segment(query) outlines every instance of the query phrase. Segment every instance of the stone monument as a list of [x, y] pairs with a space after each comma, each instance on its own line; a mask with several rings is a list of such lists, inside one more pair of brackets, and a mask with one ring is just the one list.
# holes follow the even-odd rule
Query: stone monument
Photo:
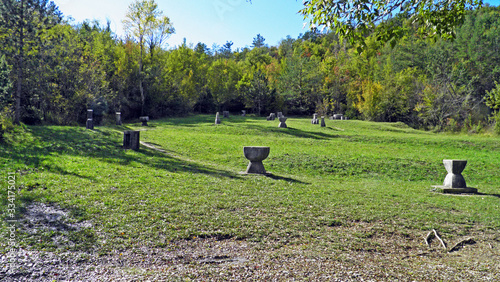
[[326, 127], [325, 118], [324, 116], [321, 116], [321, 127]]
[[270, 113], [269, 117], [267, 117], [267, 121], [274, 121], [276, 117], [275, 113]]
[[219, 112], [216, 113], [215, 123], [216, 125], [221, 124], [221, 121], [219, 117]]
[[287, 128], [287, 126], [286, 122], [287, 118], [285, 117], [280, 117], [279, 120], [280, 122], [278, 127], [281, 128]]
[[149, 117], [147, 116], [141, 116], [140, 119], [141, 123], [142, 121], [142, 126], [148, 126]]
[[313, 113], [313, 119], [311, 120], [311, 124], [319, 124], [318, 116], [319, 115], [315, 113], [314, 115]]
[[116, 125], [122, 125], [121, 114], [121, 112], [116, 112]]
[[266, 174], [266, 171], [263, 165], [262, 161], [266, 159], [268, 156], [270, 152], [270, 147], [244, 147], [244, 156], [250, 161], [247, 167], [246, 174]]
[[123, 148], [126, 149], [131, 149], [137, 151], [139, 150], [140, 144], [140, 131], [125, 131], [124, 133], [123, 144]]
[[223, 117], [225, 118], [229, 118], [229, 111], [223, 111]]
[[245, 117], [246, 115], [246, 111], [244, 110], [242, 110], [242, 115], [241, 116]]
[[92, 109], [88, 109], [87, 111], [87, 115], [86, 128], [87, 129], [93, 130], [94, 129], [93, 116], [93, 111]]
[[478, 189], [468, 187], [464, 178], [461, 174], [465, 168], [467, 164], [467, 160], [443, 160], [443, 163], [448, 174], [446, 176], [442, 186], [433, 186], [439, 189], [446, 193], [477, 193]]

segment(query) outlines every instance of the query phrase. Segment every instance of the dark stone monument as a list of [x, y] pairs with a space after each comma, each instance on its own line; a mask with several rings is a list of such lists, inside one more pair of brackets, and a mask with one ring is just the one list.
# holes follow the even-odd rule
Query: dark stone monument
[[244, 156], [250, 161], [248, 165], [247, 169], [245, 173], [248, 174], [266, 174], [266, 171], [263, 165], [262, 161], [266, 159], [268, 156], [270, 152], [270, 147], [244, 147]]
[[326, 127], [325, 118], [324, 116], [321, 116], [321, 127]]
[[88, 109], [87, 111], [87, 115], [86, 128], [87, 129], [93, 130], [94, 129], [93, 116], [93, 111], [92, 109]]
[[123, 148], [126, 149], [131, 149], [137, 151], [139, 150], [140, 144], [140, 131], [125, 131], [124, 133], [123, 144]]
[[116, 112], [116, 125], [122, 125], [121, 114], [121, 112]]
[[142, 116], [139, 118], [142, 123], [142, 126], [148, 126], [149, 116]]
[[245, 117], [246, 115], [246, 111], [244, 110], [242, 110], [242, 116]]

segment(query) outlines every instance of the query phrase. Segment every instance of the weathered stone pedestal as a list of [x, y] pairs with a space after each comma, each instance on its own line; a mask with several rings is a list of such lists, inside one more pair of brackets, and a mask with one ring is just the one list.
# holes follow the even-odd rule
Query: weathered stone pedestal
[[142, 123], [142, 126], [148, 126], [149, 116], [142, 116], [139, 118]]
[[140, 146], [140, 131], [126, 131], [124, 132], [123, 145], [123, 149], [131, 149], [137, 151], [139, 150]]
[[216, 125], [221, 124], [221, 121], [219, 116], [219, 112], [216, 113], [215, 123]]
[[116, 125], [122, 125], [121, 114], [121, 112], [116, 112]]
[[279, 120], [280, 122], [278, 127], [281, 128], [287, 128], [287, 126], [286, 122], [287, 118], [285, 117], [280, 117]]
[[252, 147], [248, 146], [250, 147], [244, 147], [244, 156], [250, 161], [248, 165], [247, 169], [244, 174], [266, 174], [266, 171], [262, 162], [264, 160], [269, 156], [270, 151], [270, 147]]
[[274, 121], [276, 117], [275, 113], [269, 113], [271, 114], [267, 117], [267, 121]]
[[465, 168], [467, 164], [467, 160], [443, 160], [443, 163], [448, 173], [445, 178], [444, 182], [442, 186], [433, 186], [438, 189], [439, 189], [444, 193], [477, 193], [478, 189], [468, 187], [464, 178], [461, 174]]
[[325, 118], [324, 116], [321, 116], [321, 127], [326, 127]]

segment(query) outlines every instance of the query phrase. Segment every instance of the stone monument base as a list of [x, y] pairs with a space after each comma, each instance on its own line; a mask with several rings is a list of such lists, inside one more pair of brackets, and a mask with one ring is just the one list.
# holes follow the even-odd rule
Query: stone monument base
[[478, 189], [476, 188], [469, 188], [471, 187], [465, 188], [453, 188], [446, 186], [431, 186], [434, 188], [443, 193], [454, 194], [458, 194], [467, 193], [474, 194], [478, 192]]

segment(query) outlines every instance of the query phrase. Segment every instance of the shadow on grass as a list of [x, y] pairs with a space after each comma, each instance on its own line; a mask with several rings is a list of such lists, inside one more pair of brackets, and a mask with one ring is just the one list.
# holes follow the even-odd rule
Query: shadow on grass
[[[293, 136], [299, 138], [309, 138], [313, 139], [322, 140], [337, 138], [345, 138], [345, 136], [330, 134], [323, 132], [318, 132], [306, 131], [298, 129], [291, 127], [286, 128], [270, 127], [264, 127], [256, 125], [245, 125], [243, 126], [249, 129], [258, 131], [263, 132], [275, 134], [284, 134]], [[328, 130], [336, 131], [335, 129], [329, 128], [325, 128]]]
[[492, 194], [482, 193], [479, 192], [475, 194], [478, 195], [487, 196], [491, 196], [495, 197], [500, 198], [500, 194]]
[[147, 148], [143, 147], [134, 155], [122, 149], [122, 131], [131, 129], [125, 126], [114, 126], [117, 131], [97, 129], [91, 131], [81, 127], [32, 126], [28, 129], [32, 136], [31, 140], [24, 142], [20, 145], [8, 146], [7, 150], [0, 151], [0, 159], [8, 159], [14, 167], [21, 169], [25, 167], [44, 168], [49, 171], [57, 174], [78, 177], [84, 179], [95, 180], [94, 178], [70, 171], [63, 166], [57, 163], [57, 159], [64, 155], [94, 158], [101, 161], [123, 165], [128, 165], [133, 162], [141, 164], [142, 166], [165, 170], [172, 172], [182, 172], [206, 174], [216, 177], [238, 178], [238, 176], [231, 172], [218, 169], [214, 169], [193, 162], [187, 161]]
[[305, 184], [309, 184], [311, 183], [302, 182], [302, 181], [291, 178], [285, 177], [280, 176], [272, 174], [273, 173], [266, 173], [265, 176], [274, 180], [281, 180], [293, 183]]

